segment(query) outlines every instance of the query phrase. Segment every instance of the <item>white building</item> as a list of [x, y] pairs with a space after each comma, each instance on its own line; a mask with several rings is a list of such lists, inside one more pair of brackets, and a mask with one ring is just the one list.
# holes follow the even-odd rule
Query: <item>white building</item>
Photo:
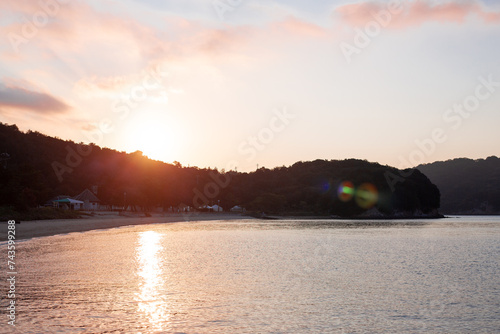
[[223, 212], [223, 208], [221, 206], [214, 204], [216, 205], [214, 205], [211, 207], [214, 212]]
[[85, 189], [83, 192], [78, 195], [74, 197], [75, 200], [82, 201], [83, 205], [82, 203], [81, 209], [83, 210], [90, 211], [94, 211], [99, 210], [99, 206], [100, 202], [99, 198], [88, 189]]
[[237, 205], [233, 207], [229, 210], [232, 212], [245, 212], [245, 209], [242, 207]]

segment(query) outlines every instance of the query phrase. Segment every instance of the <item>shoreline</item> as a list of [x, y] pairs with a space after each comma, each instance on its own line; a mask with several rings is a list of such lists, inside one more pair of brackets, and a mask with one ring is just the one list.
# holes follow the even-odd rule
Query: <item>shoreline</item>
[[[143, 225], [163, 223], [190, 222], [218, 220], [232, 220], [255, 219], [252, 217], [229, 213], [193, 213], [191, 214], [178, 214], [154, 215], [151, 217], [146, 217], [138, 215], [121, 216], [117, 215], [108, 215], [104, 214], [75, 219], [65, 219], [43, 220], [23, 221], [19, 224], [15, 224], [16, 240], [23, 240], [38, 237], [50, 236], [75, 232], [84, 232], [93, 230], [106, 229], [126, 226]], [[7, 222], [5, 221], [0, 226], [5, 226], [5, 228], [0, 228], [0, 242], [7, 242]]]
[[343, 221], [352, 221], [375, 220], [424, 220], [441, 219], [448, 218], [448, 216], [444, 215], [415, 216], [401, 216], [397, 215], [393, 216], [355, 216], [351, 217], [331, 216], [308, 216], [292, 215], [288, 216], [276, 215], [267, 215], [262, 217], [256, 216], [248, 216], [249, 218], [253, 218], [265, 220], [320, 220]]
[[[377, 221], [377, 223], [369, 224], [358, 224], [364, 226], [399, 225], [399, 221], [407, 219], [422, 221], [445, 218], [447, 217], [368, 217], [346, 218], [322, 216], [277, 216], [255, 217], [238, 213], [222, 212], [224, 213], [200, 213], [198, 212], [186, 214], [180, 213], [158, 214], [154, 214], [150, 217], [146, 217], [142, 214], [127, 213], [125, 216], [112, 212], [105, 212], [75, 219], [63, 219], [43, 220], [23, 221], [19, 224], [16, 224], [16, 240], [24, 240], [37, 237], [42, 237], [77, 232], [84, 232], [93, 230], [106, 229], [128, 226], [169, 223], [192, 222], [197, 222], [219, 220], [261, 220], [268, 223], [286, 220], [323, 220], [337, 223], [341, 227], [346, 227], [353, 226], [355, 221], [361, 222], [370, 220]], [[0, 242], [7, 242], [7, 229], [0, 228]], [[394, 221], [390, 224], [386, 223], [380, 223], [384, 221]], [[6, 221], [4, 221], [0, 226], [7, 226]]]

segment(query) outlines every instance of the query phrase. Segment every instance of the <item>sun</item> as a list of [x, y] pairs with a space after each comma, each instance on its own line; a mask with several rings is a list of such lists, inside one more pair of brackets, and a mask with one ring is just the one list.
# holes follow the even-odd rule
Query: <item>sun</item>
[[134, 117], [127, 125], [124, 133], [126, 145], [128, 151], [135, 151], [140, 150], [145, 155], [154, 160], [169, 161], [176, 160], [178, 138], [175, 124], [161, 115], [150, 115], [147, 117]]

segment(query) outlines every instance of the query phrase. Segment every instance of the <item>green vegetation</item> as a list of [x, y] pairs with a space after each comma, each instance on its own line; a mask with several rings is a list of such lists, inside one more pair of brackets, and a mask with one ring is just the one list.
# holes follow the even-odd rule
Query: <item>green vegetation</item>
[[474, 160], [463, 158], [433, 163], [419, 166], [418, 169], [427, 175], [433, 183], [437, 185], [441, 191], [442, 195], [442, 211], [447, 214], [500, 214], [500, 158], [492, 156], [485, 159]]
[[149, 211], [158, 206], [166, 208], [187, 205], [197, 207], [204, 205], [220, 204], [226, 210], [235, 205], [240, 205], [251, 211], [272, 214], [295, 214], [334, 215], [349, 217], [362, 214], [373, 207], [383, 214], [390, 215], [403, 213], [410, 215], [416, 212], [436, 214], [440, 203], [440, 192], [423, 173], [416, 170], [405, 170], [406, 178], [399, 180], [392, 190], [388, 183], [387, 174], [400, 175], [400, 171], [394, 168], [361, 160], [326, 161], [298, 162], [289, 167], [280, 167], [272, 169], [262, 168], [250, 173], [245, 173], [193, 167], [182, 167], [179, 163], [169, 164], [149, 159], [139, 151], [130, 154], [92, 145], [85, 145], [46, 136], [36, 132], [23, 133], [14, 125], [0, 124], [0, 153], [9, 153], [9, 159], [4, 160], [0, 169], [0, 205], [13, 207], [17, 212], [27, 212], [57, 195], [76, 195], [86, 188], [98, 186], [98, 195], [103, 204], [129, 207], [135, 210]]

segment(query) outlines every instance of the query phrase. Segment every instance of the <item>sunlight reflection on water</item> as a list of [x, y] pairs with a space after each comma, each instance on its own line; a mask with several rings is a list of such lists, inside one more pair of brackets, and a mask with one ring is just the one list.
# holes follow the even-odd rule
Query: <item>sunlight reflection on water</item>
[[136, 251], [137, 255], [138, 269], [137, 275], [141, 278], [138, 281], [138, 292], [136, 295], [136, 300], [138, 303], [138, 313], [143, 315], [151, 325], [154, 330], [163, 330], [164, 325], [170, 318], [168, 311], [167, 303], [164, 299], [165, 296], [161, 293], [164, 283], [163, 276], [164, 274], [161, 268], [160, 263], [159, 253], [162, 249], [160, 242], [162, 235], [154, 231], [139, 232]]

